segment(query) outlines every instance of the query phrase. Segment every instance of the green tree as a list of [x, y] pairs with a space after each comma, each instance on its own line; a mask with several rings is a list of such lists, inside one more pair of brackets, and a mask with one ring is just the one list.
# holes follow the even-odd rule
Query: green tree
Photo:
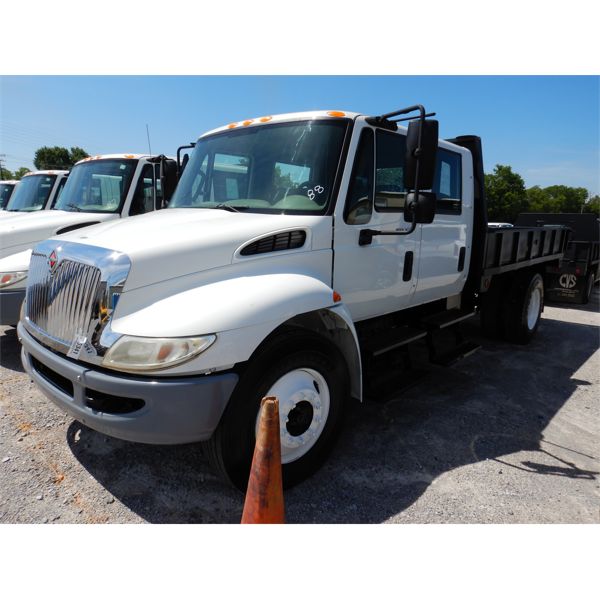
[[492, 222], [508, 222], [513, 223], [520, 212], [526, 212], [528, 205], [527, 195], [523, 178], [518, 174], [513, 172], [511, 167], [506, 165], [496, 165], [493, 174], [485, 174], [485, 189], [487, 198], [488, 210], [488, 220]]
[[25, 167], [21, 167], [15, 171], [14, 174], [14, 179], [19, 180], [27, 173], [30, 172], [30, 169]]
[[554, 185], [542, 189], [538, 186], [527, 189], [527, 195], [529, 203], [529, 212], [564, 213], [577, 213], [581, 212], [589, 192], [584, 188], [578, 188], [561, 185]]
[[68, 170], [78, 161], [89, 156], [87, 152], [81, 148], [72, 146], [70, 150], [64, 147], [55, 146], [49, 147], [44, 146], [35, 151], [34, 164], [36, 168], [41, 170], [50, 169], [63, 169]]
[[74, 164], [83, 159], [89, 157], [89, 154], [83, 149], [79, 147], [71, 147], [70, 152], [70, 156], [73, 164]]
[[0, 170], [0, 180], [9, 180], [14, 179], [14, 174], [9, 170], [2, 167]]
[[595, 195], [586, 202], [583, 207], [583, 213], [594, 213], [600, 216], [600, 195]]

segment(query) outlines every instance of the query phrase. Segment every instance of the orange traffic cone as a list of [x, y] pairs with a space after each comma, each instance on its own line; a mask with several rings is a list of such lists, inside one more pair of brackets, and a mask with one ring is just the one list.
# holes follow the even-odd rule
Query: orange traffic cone
[[285, 522], [282, 478], [280, 436], [278, 401], [277, 397], [264, 397], [261, 403], [259, 425], [241, 523], [246, 524], [276, 523], [281, 524]]

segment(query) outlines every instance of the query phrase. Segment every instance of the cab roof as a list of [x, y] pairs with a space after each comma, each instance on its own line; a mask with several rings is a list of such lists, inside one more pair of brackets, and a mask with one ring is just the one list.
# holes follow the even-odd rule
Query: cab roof
[[26, 173], [21, 177], [23, 178], [28, 176], [39, 175], [54, 175], [67, 174], [70, 172], [67, 170], [38, 170], [36, 171], [31, 171]]
[[[161, 155], [157, 154], [156, 155], [148, 154], [136, 154], [118, 153], [110, 154], [96, 155], [85, 158], [77, 162], [76, 165], [83, 163], [97, 160], [120, 159], [131, 159], [135, 160], [155, 158]], [[167, 158], [175, 159], [171, 157], [167, 156]]]
[[360, 115], [360, 113], [336, 110], [322, 110], [318, 111], [312, 111], [289, 113], [274, 115], [267, 115], [229, 123], [229, 124], [211, 130], [201, 135], [200, 138], [220, 132], [238, 128], [254, 127], [267, 123], [288, 122], [301, 120], [324, 119], [331, 119], [333, 120], [343, 118], [354, 119]]

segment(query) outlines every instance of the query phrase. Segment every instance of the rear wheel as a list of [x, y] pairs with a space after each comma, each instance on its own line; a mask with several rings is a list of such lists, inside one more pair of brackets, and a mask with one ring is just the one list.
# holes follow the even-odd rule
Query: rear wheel
[[543, 307], [544, 287], [542, 276], [538, 273], [531, 274], [527, 272], [516, 276], [505, 299], [502, 312], [504, 333], [507, 340], [515, 343], [526, 344], [531, 340], [538, 328]]
[[280, 435], [283, 485], [290, 487], [302, 481], [316, 471], [325, 460], [339, 432], [345, 400], [348, 393], [348, 378], [345, 364], [336, 349], [310, 333], [295, 330], [274, 340], [257, 356], [252, 359], [249, 367], [242, 376], [213, 437], [204, 444], [205, 453], [214, 470], [223, 478], [242, 491], [246, 490], [258, 427], [258, 417], [261, 399], [266, 396], [276, 396], [279, 401]]

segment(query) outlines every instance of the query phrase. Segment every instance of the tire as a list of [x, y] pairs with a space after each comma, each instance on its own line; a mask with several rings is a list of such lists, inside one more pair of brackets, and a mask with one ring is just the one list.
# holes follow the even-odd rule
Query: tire
[[341, 427], [345, 401], [349, 394], [347, 369], [339, 351], [328, 342], [311, 333], [300, 330], [291, 330], [273, 338], [250, 362], [234, 391], [217, 429], [211, 439], [203, 443], [204, 453], [219, 476], [242, 491], [246, 490], [256, 439], [257, 420], [261, 399], [268, 395], [276, 395], [279, 400], [283, 486], [288, 488], [301, 482], [315, 472], [327, 458]]
[[526, 344], [530, 342], [539, 326], [541, 313], [543, 309], [544, 287], [542, 276], [538, 273], [526, 272], [516, 276], [506, 296], [502, 311], [502, 319], [505, 339], [513, 343]]
[[588, 304], [591, 296], [592, 291], [594, 284], [594, 275], [592, 271], [588, 276], [586, 280], [585, 287], [582, 293], [582, 304]]

